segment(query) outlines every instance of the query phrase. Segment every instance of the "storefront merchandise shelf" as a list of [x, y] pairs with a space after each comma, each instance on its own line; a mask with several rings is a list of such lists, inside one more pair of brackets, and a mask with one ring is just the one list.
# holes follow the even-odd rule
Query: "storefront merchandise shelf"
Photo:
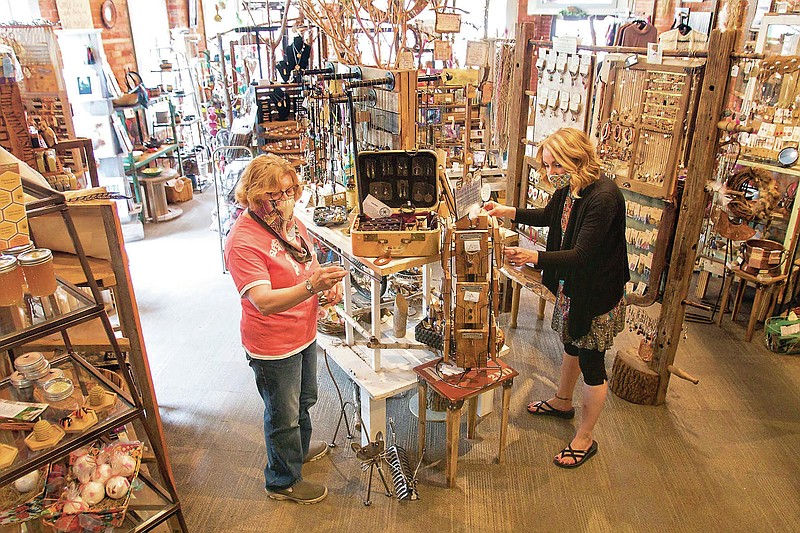
[[[51, 367], [63, 370], [65, 377], [69, 378], [83, 397], [87, 396], [92, 387], [100, 385], [108, 392], [117, 393], [117, 402], [107, 413], [98, 413], [99, 423], [81, 433], [66, 433], [65, 438], [52, 448], [34, 452], [24, 443], [24, 439], [30, 432], [15, 430], [0, 433], [0, 441], [18, 449], [18, 454], [12, 465], [0, 471], [0, 486], [13, 481], [28, 472], [62, 457], [66, 454], [97, 439], [111, 430], [127, 424], [141, 415], [142, 410], [136, 407], [128, 394], [111, 383], [82, 358], [76, 355], [67, 355], [51, 361]], [[36, 398], [24, 398], [18, 389], [12, 386], [8, 378], [0, 382], [0, 399], [15, 401], [36, 401]], [[42, 413], [41, 418], [55, 424], [62, 415], [49, 407]]]

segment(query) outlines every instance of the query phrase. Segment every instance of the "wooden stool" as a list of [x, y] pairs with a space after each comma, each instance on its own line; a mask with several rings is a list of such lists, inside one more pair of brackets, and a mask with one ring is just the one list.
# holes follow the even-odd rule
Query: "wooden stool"
[[[723, 286], [721, 303], [718, 320], [718, 325], [722, 325], [722, 319], [727, 308], [730, 289], [734, 277], [739, 279], [739, 283], [735, 297], [732, 313], [732, 320], [734, 320], [740, 309], [744, 292], [748, 283], [755, 284], [756, 292], [744, 339], [747, 343], [751, 341], [756, 323], [762, 315], [768, 317], [773, 313], [780, 291], [787, 279], [787, 274], [782, 274], [773, 276], [767, 275], [753, 275], [743, 271], [738, 266], [728, 270]], [[766, 313], [762, 312], [766, 309]]]
[[447, 401], [446, 428], [446, 479], [449, 488], [455, 486], [461, 413], [465, 400], [468, 404], [468, 439], [474, 438], [477, 420], [477, 401], [479, 394], [493, 390], [502, 384], [503, 390], [498, 462], [502, 464], [506, 440], [512, 380], [519, 373], [500, 360], [490, 361], [490, 368], [471, 370], [462, 375], [448, 376], [441, 375], [436, 367], [441, 361], [432, 361], [413, 368], [418, 375], [419, 419], [418, 448], [421, 454], [425, 447], [426, 429], [426, 397], [428, 385]]

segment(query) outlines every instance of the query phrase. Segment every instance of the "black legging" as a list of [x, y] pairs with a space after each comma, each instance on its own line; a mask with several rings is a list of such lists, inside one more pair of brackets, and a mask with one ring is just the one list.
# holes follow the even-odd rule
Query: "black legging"
[[572, 344], [564, 344], [564, 350], [568, 355], [578, 357], [580, 368], [586, 385], [593, 386], [601, 385], [607, 380], [607, 376], [605, 366], [605, 351], [586, 349], [577, 347]]

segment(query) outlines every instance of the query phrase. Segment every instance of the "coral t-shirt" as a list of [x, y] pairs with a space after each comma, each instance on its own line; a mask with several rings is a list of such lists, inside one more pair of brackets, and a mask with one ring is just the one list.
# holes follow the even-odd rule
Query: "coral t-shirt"
[[[276, 359], [288, 357], [301, 351], [315, 341], [318, 310], [318, 301], [316, 297], [312, 297], [285, 311], [265, 316], [243, 295], [251, 288], [260, 285], [266, 285], [274, 289], [288, 288], [304, 282], [320, 266], [312, 252], [312, 261], [300, 264], [286, 251], [282, 242], [260, 225], [245, 211], [235, 222], [226, 241], [224, 259], [241, 298], [242, 312], [240, 327], [242, 343], [248, 355], [256, 359]], [[306, 242], [309, 250], [314, 250], [306, 229], [297, 219], [297, 234]]]

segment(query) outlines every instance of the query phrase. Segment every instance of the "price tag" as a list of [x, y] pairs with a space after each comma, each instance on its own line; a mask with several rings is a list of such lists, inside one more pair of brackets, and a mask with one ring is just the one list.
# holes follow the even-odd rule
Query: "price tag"
[[557, 107], [558, 97], [558, 91], [556, 90], [552, 90], [549, 92], [548, 99], [548, 106], [552, 108], [556, 108]]

